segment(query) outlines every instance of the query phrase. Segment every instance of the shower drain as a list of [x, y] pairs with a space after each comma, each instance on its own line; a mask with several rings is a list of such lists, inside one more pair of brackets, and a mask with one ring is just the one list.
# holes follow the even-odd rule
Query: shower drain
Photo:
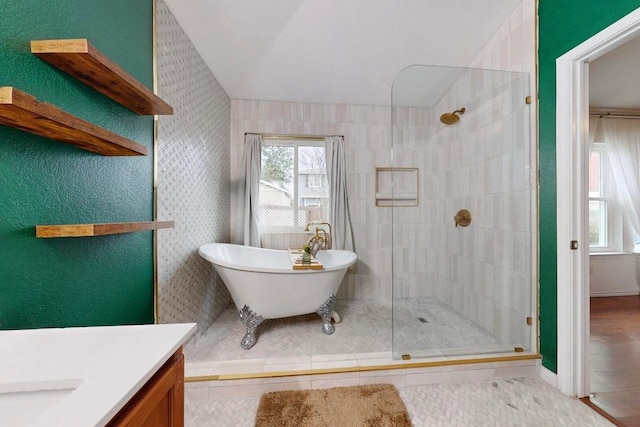
[[423, 323], [429, 323], [429, 321], [423, 317], [418, 317], [418, 320]]

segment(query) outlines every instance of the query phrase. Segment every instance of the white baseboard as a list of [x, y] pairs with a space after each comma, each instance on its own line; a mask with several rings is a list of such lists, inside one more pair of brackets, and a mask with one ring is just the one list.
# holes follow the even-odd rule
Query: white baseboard
[[555, 388], [558, 388], [557, 374], [554, 373], [548, 369], [541, 365], [539, 368], [539, 374], [540, 378]]
[[622, 292], [592, 292], [590, 293], [590, 297], [605, 297], [624, 296], [638, 296], [640, 292], [636, 291], [624, 291]]

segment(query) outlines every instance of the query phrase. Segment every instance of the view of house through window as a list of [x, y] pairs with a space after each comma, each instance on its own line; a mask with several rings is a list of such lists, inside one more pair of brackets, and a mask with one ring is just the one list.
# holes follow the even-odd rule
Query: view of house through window
[[327, 209], [329, 198], [329, 193], [325, 163], [325, 151], [323, 142], [293, 140], [289, 141], [265, 142], [262, 148], [262, 172], [260, 181], [259, 198], [260, 203], [259, 218], [260, 226], [264, 229], [274, 228], [301, 227], [312, 221], [327, 222]]

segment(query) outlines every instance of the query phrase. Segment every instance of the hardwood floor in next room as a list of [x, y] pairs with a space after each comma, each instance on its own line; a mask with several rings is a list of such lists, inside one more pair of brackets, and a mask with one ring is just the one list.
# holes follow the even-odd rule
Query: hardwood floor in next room
[[622, 297], [603, 297], [591, 298], [591, 348], [590, 352], [591, 362], [591, 402], [615, 418], [622, 425], [629, 427], [640, 427], [640, 296], [626, 296]]

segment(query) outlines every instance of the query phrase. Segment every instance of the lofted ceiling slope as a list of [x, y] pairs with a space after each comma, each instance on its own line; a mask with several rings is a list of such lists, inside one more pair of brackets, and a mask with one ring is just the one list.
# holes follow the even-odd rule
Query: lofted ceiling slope
[[164, 0], [214, 75], [231, 99], [294, 101], [317, 103], [340, 103], [374, 105], [389, 105], [393, 80], [401, 69], [414, 64], [440, 65], [466, 67], [518, 5], [521, 0], [399, 0], [287, 0], [267, 1], [245, 0]]

